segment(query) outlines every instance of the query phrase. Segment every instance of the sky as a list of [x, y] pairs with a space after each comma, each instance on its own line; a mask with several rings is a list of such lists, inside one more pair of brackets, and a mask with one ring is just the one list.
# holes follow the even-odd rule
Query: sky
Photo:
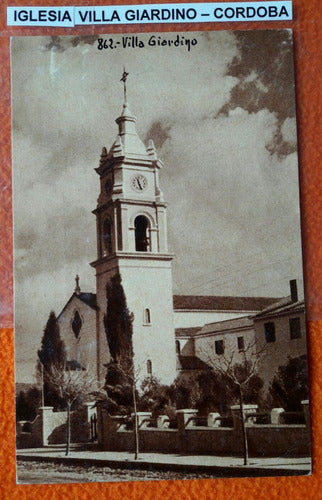
[[[99, 178], [95, 171], [103, 146], [110, 148], [117, 134], [116, 119], [122, 111], [123, 89], [120, 79], [125, 65], [128, 74], [127, 99], [131, 110], [137, 118], [137, 130], [143, 142], [153, 139], [164, 166], [160, 175], [160, 183], [168, 208], [168, 233], [170, 250], [176, 255], [173, 265], [173, 291], [177, 294], [210, 295], [284, 296], [289, 294], [289, 279], [296, 279], [302, 287], [302, 268], [299, 217], [298, 174], [292, 45], [292, 36], [289, 30], [179, 33], [180, 40], [196, 38], [197, 42], [188, 52], [186, 45], [157, 47], [148, 45], [151, 34], [138, 34], [145, 46], [141, 48], [123, 48], [121, 43], [112, 49], [98, 50], [97, 37], [15, 37], [11, 43], [12, 88], [13, 171], [16, 381], [32, 381], [43, 331], [51, 309], [58, 314], [75, 289], [75, 275], [79, 274], [82, 291], [95, 292], [95, 270], [88, 265], [96, 258], [96, 222], [93, 213], [99, 192]], [[177, 33], [158, 34], [164, 40], [175, 40]], [[122, 35], [113, 35], [113, 43], [122, 42]]]

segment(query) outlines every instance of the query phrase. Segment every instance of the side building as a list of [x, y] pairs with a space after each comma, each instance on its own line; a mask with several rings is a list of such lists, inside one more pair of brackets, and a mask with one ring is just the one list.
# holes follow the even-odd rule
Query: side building
[[249, 348], [254, 353], [261, 352], [258, 367], [258, 373], [264, 382], [263, 392], [267, 392], [269, 385], [280, 366], [285, 366], [291, 358], [303, 357], [307, 355], [305, 324], [305, 309], [303, 300], [298, 300], [296, 280], [290, 281], [291, 289], [291, 294], [281, 299], [276, 299], [257, 313], [222, 321], [213, 322], [200, 327], [176, 328], [176, 337], [177, 370], [184, 378], [189, 378], [193, 373], [207, 369], [212, 369], [222, 365], [223, 359], [230, 360], [237, 364], [242, 363], [244, 350]]

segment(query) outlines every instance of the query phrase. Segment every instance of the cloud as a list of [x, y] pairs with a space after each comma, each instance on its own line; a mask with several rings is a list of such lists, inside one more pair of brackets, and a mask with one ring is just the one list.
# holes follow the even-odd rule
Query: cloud
[[76, 47], [79, 45], [93, 45], [98, 39], [99, 35], [87, 35], [83, 36], [69, 37], [51, 36], [49, 40], [44, 47], [47, 50], [54, 50], [60, 52], [64, 51], [71, 47]]
[[219, 114], [227, 115], [231, 110], [237, 107], [241, 107], [251, 113], [255, 113], [262, 109], [267, 109], [276, 115], [276, 128], [271, 141], [267, 146], [269, 152], [282, 158], [295, 151], [296, 147], [293, 141], [285, 141], [281, 129], [285, 120], [295, 116], [295, 103], [292, 41], [291, 32], [287, 30], [269, 30], [265, 31], [242, 31], [234, 33], [238, 49], [238, 53], [228, 66], [226, 75], [238, 78], [236, 85], [232, 88], [229, 99], [220, 110]]
[[[271, 286], [272, 294], [282, 270], [297, 274], [301, 266], [301, 255], [298, 232], [293, 233], [299, 218], [298, 193], [298, 177], [296, 155], [291, 155], [280, 161], [270, 155], [265, 146], [272, 139], [276, 126], [276, 116], [265, 109], [252, 114], [240, 108], [230, 112], [228, 116], [219, 116], [215, 119], [202, 120], [183, 126], [179, 124], [169, 130], [169, 138], [164, 144], [160, 152], [167, 165], [164, 175], [167, 180], [167, 199], [172, 200], [169, 209], [169, 239], [175, 252], [179, 256], [174, 268], [174, 274], [178, 284], [178, 293], [183, 282], [189, 293], [194, 293], [196, 280], [207, 270], [206, 287], [200, 282], [199, 293], [236, 294], [236, 286], [240, 293], [248, 293], [253, 289], [257, 271], [266, 263], [268, 282], [275, 276], [275, 282], [266, 286], [267, 294]], [[250, 264], [237, 267], [240, 283], [235, 284], [236, 270], [234, 264], [229, 272], [227, 263], [241, 261], [241, 255], [253, 262], [253, 272]], [[218, 269], [224, 266], [227, 279], [221, 283]], [[292, 241], [292, 258], [284, 241]], [[278, 264], [274, 271], [273, 262]], [[182, 182], [175, 182], [179, 177]]]

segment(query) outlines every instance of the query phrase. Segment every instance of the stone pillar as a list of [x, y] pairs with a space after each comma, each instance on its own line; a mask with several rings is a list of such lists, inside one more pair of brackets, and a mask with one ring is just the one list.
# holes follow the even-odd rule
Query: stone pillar
[[111, 449], [111, 447], [119, 427], [119, 421], [120, 417], [114, 417], [110, 416], [105, 408], [101, 408], [98, 412], [97, 427], [98, 443], [101, 449], [107, 450]]
[[53, 407], [40, 407], [39, 410], [40, 417], [41, 421], [41, 425], [42, 433], [41, 440], [42, 446], [44, 446], [48, 445], [48, 439], [53, 430], [52, 425], [52, 421]]
[[[233, 426], [236, 430], [238, 429], [239, 430], [241, 426], [241, 422], [240, 407], [239, 405], [234, 405], [230, 407], [232, 408], [231, 409], [233, 420]], [[258, 409], [258, 405], [244, 404], [243, 406], [244, 418], [248, 415], [254, 414], [257, 413]], [[255, 418], [249, 418], [246, 420], [245, 418], [245, 424], [248, 425], [254, 424]]]
[[309, 404], [309, 400], [302, 400], [301, 403], [303, 408], [305, 420], [306, 427], [310, 428], [310, 417]]
[[221, 420], [219, 419], [220, 415], [219, 413], [213, 412], [211, 413], [209, 413], [207, 419], [207, 426], [210, 427], [220, 427], [221, 423]]
[[191, 418], [197, 416], [198, 410], [194, 409], [182, 409], [176, 411], [177, 420], [178, 428], [179, 431], [183, 431], [187, 428], [189, 428], [194, 426], [194, 420]]
[[[152, 416], [152, 412], [138, 412], [136, 413], [138, 424], [138, 428], [141, 429], [148, 427], [150, 420]], [[134, 421], [135, 415], [133, 412], [131, 415], [133, 417], [133, 421]]]
[[276, 425], [283, 424], [284, 422], [282, 415], [285, 411], [283, 408], [273, 408], [271, 411], [271, 423], [272, 425]]
[[157, 428], [161, 428], [165, 429], [169, 428], [169, 423], [170, 425], [169, 419], [167, 415], [159, 415], [157, 418]]

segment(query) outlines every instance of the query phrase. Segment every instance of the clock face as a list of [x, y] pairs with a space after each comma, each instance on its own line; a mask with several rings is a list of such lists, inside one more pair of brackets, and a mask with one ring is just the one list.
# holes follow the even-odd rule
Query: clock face
[[135, 191], [140, 192], [144, 191], [147, 188], [148, 184], [147, 180], [145, 176], [141, 174], [137, 174], [131, 178], [131, 186]]

